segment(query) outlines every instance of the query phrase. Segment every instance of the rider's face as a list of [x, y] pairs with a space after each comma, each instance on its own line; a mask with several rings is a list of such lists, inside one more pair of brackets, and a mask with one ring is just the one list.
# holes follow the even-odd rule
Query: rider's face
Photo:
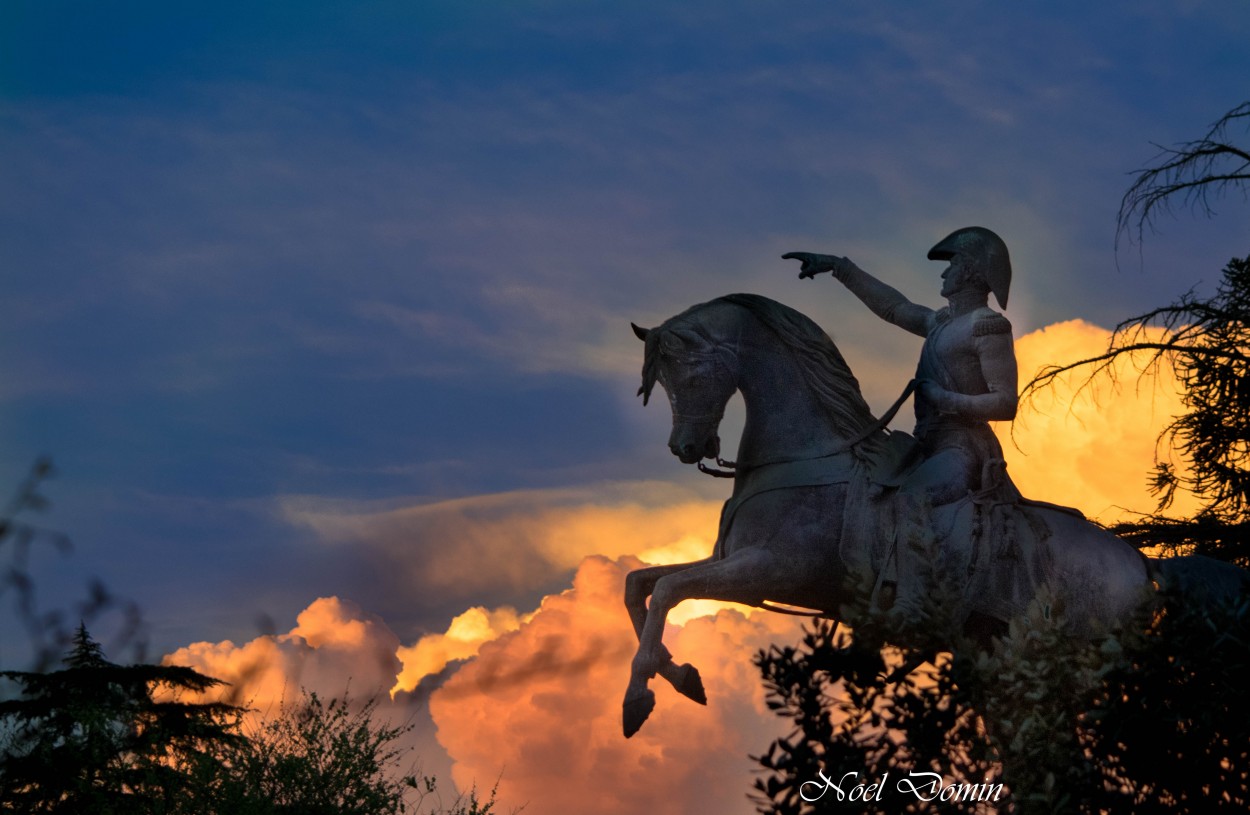
[[941, 276], [943, 282], [940, 294], [945, 297], [949, 297], [968, 288], [975, 280], [975, 272], [970, 269], [961, 255], [957, 254], [949, 260], [949, 265], [943, 272]]

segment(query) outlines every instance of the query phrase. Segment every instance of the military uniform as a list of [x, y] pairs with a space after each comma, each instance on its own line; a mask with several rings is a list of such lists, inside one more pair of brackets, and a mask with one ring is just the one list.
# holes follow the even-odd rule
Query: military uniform
[[905, 480], [900, 489], [897, 555], [898, 578], [896, 605], [905, 615], [917, 611], [923, 586], [917, 575], [917, 553], [933, 554], [929, 508], [956, 501], [968, 494], [994, 485], [985, 483], [984, 474], [1002, 466], [1002, 448], [987, 422], [1014, 419], [1017, 406], [1017, 368], [1009, 320], [987, 305], [991, 291], [1004, 308], [1010, 281], [1010, 264], [1005, 243], [991, 231], [978, 226], [957, 230], [932, 248], [927, 257], [952, 263], [943, 275], [943, 292], [951, 305], [938, 310], [919, 305], [843, 258], [803, 253], [786, 255], [804, 261], [802, 277], [828, 270], [879, 317], [925, 339], [916, 373], [915, 434], [925, 457], [923, 463]]

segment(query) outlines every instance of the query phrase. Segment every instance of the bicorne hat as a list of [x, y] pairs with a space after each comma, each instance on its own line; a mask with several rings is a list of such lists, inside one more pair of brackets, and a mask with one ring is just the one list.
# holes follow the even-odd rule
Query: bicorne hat
[[1011, 280], [1011, 266], [1007, 248], [1003, 240], [994, 232], [984, 227], [975, 226], [957, 229], [930, 249], [927, 256], [931, 260], [948, 260], [957, 254], [967, 256], [981, 269], [985, 281], [1001, 307], [1005, 309]]

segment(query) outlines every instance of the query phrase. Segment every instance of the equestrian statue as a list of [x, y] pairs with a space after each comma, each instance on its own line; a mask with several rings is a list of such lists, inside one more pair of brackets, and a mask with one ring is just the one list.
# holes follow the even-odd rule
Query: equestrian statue
[[[872, 615], [885, 621], [895, 643], [934, 649], [966, 637], [986, 644], [1041, 596], [1049, 599], [1068, 632], [1091, 638], [1131, 619], [1160, 580], [1226, 596], [1244, 591], [1248, 575], [1237, 567], [1199, 556], [1151, 559], [1072, 509], [1022, 497], [1008, 477], [1000, 445], [987, 422], [1013, 419], [1017, 409], [1017, 371], [1010, 322], [988, 304], [990, 295], [1005, 309], [1012, 273], [1007, 247], [999, 236], [981, 226], [955, 230], [929, 250], [928, 259], [947, 261], [940, 290], [948, 305], [936, 310], [917, 304], [843, 257], [803, 251], [782, 256], [799, 261], [801, 279], [829, 272], [880, 318], [925, 339], [915, 377], [895, 405], [880, 418], [874, 417], [838, 348], [824, 331], [799, 312], [759, 295], [733, 294], [694, 306], [653, 329], [632, 328], [645, 345], [641, 395], [646, 403], [657, 383], [666, 391], [673, 413], [669, 448], [682, 462], [734, 480], [711, 555], [701, 561], [640, 568], [626, 577], [625, 603], [639, 640], [622, 711], [625, 736], [638, 732], [655, 705], [649, 681], [658, 674], [696, 702], [707, 703], [697, 669], [675, 663], [662, 641], [666, 616], [683, 599], [711, 599], [837, 619], [853, 626]], [[735, 462], [721, 460], [718, 428], [727, 402], [736, 391], [742, 394], [747, 416]], [[914, 392], [915, 434], [886, 429], [896, 410]]]

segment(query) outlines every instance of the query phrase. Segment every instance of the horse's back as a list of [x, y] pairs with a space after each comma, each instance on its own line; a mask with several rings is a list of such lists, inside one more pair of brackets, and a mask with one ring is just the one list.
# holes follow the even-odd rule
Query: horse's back
[[1128, 544], [1084, 518], [1078, 511], [1047, 503], [1022, 500], [978, 502], [971, 497], [936, 511], [937, 532], [942, 540], [939, 573], [946, 585], [961, 585], [964, 613], [1006, 622], [1029, 613], [1031, 605], [1041, 602], [1074, 633], [1082, 634], [1107, 629], [1128, 618], [1140, 604], [1149, 583], [1145, 559]]
[[1146, 559], [1134, 548], [1105, 529], [1093, 524], [1076, 510], [1035, 502], [1024, 502], [1016, 510], [1028, 519], [1028, 528], [1037, 534], [1037, 546], [1042, 548], [1046, 570], [1040, 582], [1054, 601], [1055, 611], [1069, 628], [1077, 633], [1094, 633], [1107, 630], [1127, 621], [1140, 606], [1150, 590]]

